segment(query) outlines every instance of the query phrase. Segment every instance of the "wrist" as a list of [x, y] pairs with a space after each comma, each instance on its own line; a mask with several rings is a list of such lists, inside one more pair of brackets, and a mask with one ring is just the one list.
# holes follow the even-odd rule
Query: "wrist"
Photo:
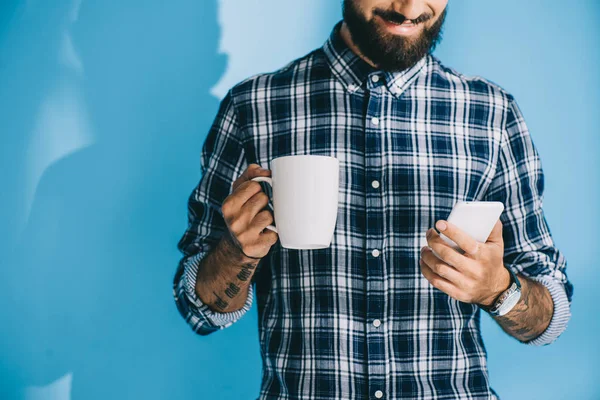
[[484, 307], [489, 309], [495, 304], [498, 299], [504, 292], [510, 288], [512, 281], [510, 273], [507, 268], [503, 266], [502, 268], [502, 272], [498, 280], [498, 284], [493, 292], [479, 304]]
[[231, 234], [228, 230], [222, 237], [218, 245], [220, 249], [220, 253], [222, 256], [225, 263], [229, 265], [245, 265], [251, 263], [258, 263], [260, 260], [260, 258], [251, 257], [246, 255], [242, 250], [239, 245], [231, 235]]

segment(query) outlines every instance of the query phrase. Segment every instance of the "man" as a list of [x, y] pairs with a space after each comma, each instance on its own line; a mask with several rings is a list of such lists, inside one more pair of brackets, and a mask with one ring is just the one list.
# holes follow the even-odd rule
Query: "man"
[[[260, 398], [329, 399], [388, 398], [453, 398], [494, 399], [498, 396], [489, 384], [485, 350], [480, 331], [480, 310], [490, 313], [507, 333], [528, 345], [549, 345], [563, 332], [569, 319], [573, 287], [566, 277], [566, 259], [555, 246], [542, 210], [544, 178], [539, 157], [513, 95], [483, 78], [465, 76], [441, 64], [431, 53], [440, 37], [447, 0], [345, 0], [342, 21], [336, 24], [324, 45], [275, 72], [256, 75], [236, 84], [225, 96], [202, 150], [202, 179], [189, 198], [189, 226], [178, 245], [183, 254], [174, 282], [176, 305], [194, 330], [202, 336], [231, 325], [245, 313], [257, 297], [263, 376]], [[271, 175], [268, 167], [273, 158], [293, 154], [324, 154], [340, 159], [340, 202], [335, 233], [330, 248], [314, 250], [285, 249], [278, 244], [277, 234], [264, 228], [273, 222], [266, 195], [253, 177]], [[479, 243], [445, 220], [457, 200], [501, 201], [506, 208], [486, 243]], [[442, 232], [461, 247], [464, 253], [451, 249], [438, 234]]]

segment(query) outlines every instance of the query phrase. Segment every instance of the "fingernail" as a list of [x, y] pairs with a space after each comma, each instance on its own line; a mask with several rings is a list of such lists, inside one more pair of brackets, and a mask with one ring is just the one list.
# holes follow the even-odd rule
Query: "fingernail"
[[441, 220], [436, 223], [437, 230], [438, 229], [440, 231], [444, 231], [447, 227], [446, 223], [443, 221]]

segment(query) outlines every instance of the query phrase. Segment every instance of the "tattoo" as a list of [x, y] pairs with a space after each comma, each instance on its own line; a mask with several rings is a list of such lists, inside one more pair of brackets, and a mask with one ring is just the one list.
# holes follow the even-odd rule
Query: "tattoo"
[[214, 292], [213, 293], [216, 298], [215, 302], [215, 306], [222, 310], [228, 309], [227, 308], [229, 304], [227, 303], [229, 302], [224, 301], [221, 297]]
[[534, 339], [543, 333], [549, 324], [553, 313], [553, 302], [550, 293], [543, 285], [538, 282], [532, 281], [521, 276], [519, 276], [522, 286], [522, 291], [520, 300], [510, 312], [503, 316], [498, 316], [494, 317], [505, 332], [523, 342], [526, 342]]
[[252, 263], [248, 263], [248, 264], [243, 265], [241, 271], [237, 274], [237, 278], [241, 281], [247, 281], [250, 277], [252, 275], [252, 271], [256, 266], [256, 265]]
[[[238, 272], [237, 277], [240, 281], [247, 281], [250, 277], [252, 275], [252, 271], [256, 268], [257, 263], [248, 263], [243, 265], [240, 271]], [[237, 284], [232, 282], [228, 282], [227, 286], [223, 292], [228, 299], [234, 299], [241, 291], [241, 287]], [[225, 298], [220, 296], [217, 293], [213, 292], [215, 299], [214, 305], [221, 310], [227, 310], [231, 303], [223, 299]]]
[[225, 291], [225, 294], [230, 298], [232, 298], [236, 296], [240, 291], [240, 290], [239, 286], [238, 286], [233, 283], [229, 283], [229, 285]]

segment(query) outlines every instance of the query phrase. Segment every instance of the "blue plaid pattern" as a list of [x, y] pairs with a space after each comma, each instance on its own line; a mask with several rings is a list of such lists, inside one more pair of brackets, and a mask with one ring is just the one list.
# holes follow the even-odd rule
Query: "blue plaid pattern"
[[[426, 244], [425, 233], [438, 219], [447, 217], [455, 201], [492, 200], [504, 202], [505, 211], [502, 216], [506, 266], [549, 287], [556, 307], [549, 329], [528, 344], [545, 345], [555, 340], [564, 330], [569, 319], [573, 288], [566, 275], [566, 260], [554, 244], [542, 210], [544, 178], [539, 156], [514, 98], [502, 88], [482, 78], [463, 76], [429, 54], [409, 70], [394, 73], [375, 69], [351, 52], [339, 35], [340, 20], [323, 46], [273, 72], [255, 75], [235, 85], [224, 98], [201, 151], [202, 178], [188, 199], [189, 225], [177, 247], [183, 252], [174, 281], [174, 295], [179, 311], [197, 334], [205, 335], [231, 325], [244, 315], [256, 298], [259, 316], [260, 347], [264, 367], [260, 399], [363, 399], [367, 398], [454, 399], [494, 399], [499, 397], [489, 384], [485, 349], [480, 332], [480, 309], [476, 305], [459, 302], [431, 286], [419, 271], [419, 249]], [[193, 289], [199, 262], [227, 229], [219, 209], [233, 182], [251, 162], [270, 169], [272, 158], [296, 154], [332, 155], [340, 160], [339, 212], [332, 244], [328, 249], [298, 250], [282, 248], [278, 242], [260, 262], [243, 309], [230, 313], [216, 313], [200, 302]]]

